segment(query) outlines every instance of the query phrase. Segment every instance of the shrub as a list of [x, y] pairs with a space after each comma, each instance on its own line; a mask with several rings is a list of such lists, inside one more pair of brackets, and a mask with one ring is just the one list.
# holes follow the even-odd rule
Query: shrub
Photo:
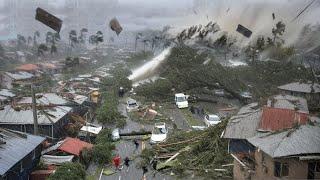
[[60, 166], [57, 169], [54, 174], [50, 175], [48, 179], [49, 180], [84, 180], [86, 175], [86, 173], [84, 167], [79, 163], [75, 163], [67, 162], [69, 163], [64, 163]]

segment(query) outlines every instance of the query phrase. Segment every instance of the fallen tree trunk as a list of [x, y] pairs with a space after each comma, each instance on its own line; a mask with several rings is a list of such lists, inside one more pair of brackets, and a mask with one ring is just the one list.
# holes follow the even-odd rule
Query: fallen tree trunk
[[132, 136], [143, 135], [147, 135], [152, 134], [151, 131], [147, 131], [143, 132], [137, 132], [123, 133], [119, 133], [120, 136]]

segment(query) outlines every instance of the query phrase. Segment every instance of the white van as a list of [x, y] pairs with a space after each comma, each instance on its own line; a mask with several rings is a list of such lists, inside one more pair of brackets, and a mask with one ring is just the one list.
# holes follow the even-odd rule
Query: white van
[[187, 108], [188, 106], [187, 96], [186, 95], [182, 93], [177, 93], [179, 94], [175, 94], [175, 102], [177, 106], [177, 107], [181, 109], [182, 108]]

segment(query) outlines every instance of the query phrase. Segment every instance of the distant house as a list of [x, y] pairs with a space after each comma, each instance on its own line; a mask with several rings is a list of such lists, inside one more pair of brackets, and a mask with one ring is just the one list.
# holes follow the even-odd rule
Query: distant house
[[28, 179], [29, 175], [32, 171], [34, 167], [38, 164], [41, 153], [42, 147], [42, 143], [45, 139], [45, 138], [28, 134], [2, 129], [0, 129], [0, 179], [7, 180], [24, 179]]
[[64, 67], [51, 63], [39, 63], [38, 66], [44, 73], [51, 74], [51, 75], [61, 73], [61, 72], [63, 68]]
[[267, 102], [267, 107], [279, 108], [284, 109], [288, 109], [295, 110], [299, 112], [305, 113], [309, 113], [308, 106], [307, 102], [305, 98], [288, 95], [276, 95], [271, 97], [270, 97]]
[[9, 90], [7, 89], [0, 89], [0, 105], [5, 105], [9, 104], [16, 95]]
[[5, 72], [5, 73], [1, 75], [1, 86], [8, 89], [12, 89], [14, 85], [22, 85], [30, 83], [36, 77], [32, 74], [27, 72], [22, 71], [19, 71], [15, 72]]
[[278, 87], [282, 92], [288, 95], [297, 96], [302, 97], [306, 99], [308, 103], [310, 108], [314, 106], [319, 106], [320, 98], [320, 85], [317, 83], [313, 83], [309, 82], [307, 83], [293, 82], [295, 83], [291, 83], [284, 85]]
[[39, 69], [39, 67], [35, 64], [25, 64], [21, 65], [17, 67], [16, 68], [17, 71], [23, 71], [31, 73], [34, 73], [38, 71]]
[[[268, 107], [258, 108], [256, 102], [240, 109], [239, 113], [230, 119], [223, 135], [229, 141], [228, 150], [231, 155], [234, 159], [234, 167], [233, 169], [234, 179], [276, 179], [280, 178], [291, 179], [313, 179], [320, 178], [320, 125], [315, 121], [309, 125], [309, 114], [305, 112], [301, 112], [297, 109], [290, 109], [292, 104], [283, 108]], [[276, 106], [284, 107], [280, 102], [274, 102]], [[277, 100], [283, 101], [282, 97]]]

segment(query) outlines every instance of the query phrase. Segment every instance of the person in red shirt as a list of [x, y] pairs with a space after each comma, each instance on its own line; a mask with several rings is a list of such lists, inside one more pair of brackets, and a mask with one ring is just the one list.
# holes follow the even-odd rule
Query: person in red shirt
[[119, 155], [118, 153], [113, 159], [113, 163], [114, 165], [117, 170], [120, 170], [119, 165], [120, 167], [121, 159]]

